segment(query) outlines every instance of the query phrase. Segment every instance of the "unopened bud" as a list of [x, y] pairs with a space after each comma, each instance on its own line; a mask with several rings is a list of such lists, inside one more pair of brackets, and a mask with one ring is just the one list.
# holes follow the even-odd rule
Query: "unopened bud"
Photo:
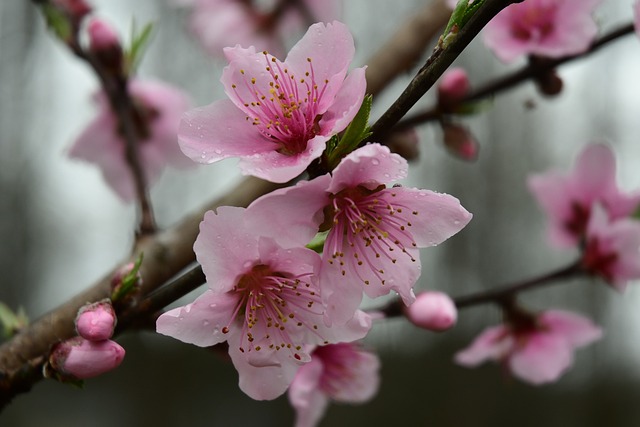
[[555, 70], [550, 70], [535, 79], [535, 81], [539, 90], [543, 95], [552, 96], [558, 95], [562, 91], [563, 87], [563, 82]]
[[122, 48], [116, 32], [111, 26], [101, 19], [95, 18], [88, 23], [87, 31], [89, 38], [89, 46], [90, 50], [103, 65], [115, 71], [119, 71], [122, 68], [123, 56]]
[[450, 297], [442, 292], [432, 291], [427, 291], [418, 295], [415, 301], [406, 310], [406, 316], [416, 326], [433, 331], [444, 331], [454, 326], [457, 320], [457, 310], [454, 303]]
[[78, 23], [87, 15], [92, 11], [91, 7], [83, 0], [53, 0], [53, 5], [64, 12], [68, 16], [77, 23]]
[[456, 105], [470, 92], [470, 82], [466, 71], [461, 68], [452, 68], [443, 74], [443, 75], [438, 86], [438, 102], [441, 108], [446, 112], [454, 112]]
[[419, 139], [415, 127], [400, 131], [391, 133], [386, 142], [386, 144], [392, 152], [398, 154], [409, 161], [419, 158]]
[[112, 336], [116, 322], [116, 315], [111, 303], [108, 299], [102, 301], [84, 306], [80, 309], [76, 318], [76, 329], [79, 335], [84, 338], [91, 341], [99, 341], [108, 339]]
[[444, 123], [442, 124], [444, 135], [443, 134], [444, 144], [450, 153], [459, 158], [466, 161], [474, 161], [477, 159], [480, 147], [477, 141], [470, 132], [470, 131], [463, 126], [453, 123]]
[[61, 374], [71, 376], [78, 379], [86, 379], [100, 375], [114, 369], [119, 366], [125, 355], [125, 350], [117, 343], [111, 340], [105, 340], [97, 342], [88, 341], [80, 337], [75, 337], [60, 343], [56, 346], [51, 354], [49, 361], [50, 365]]

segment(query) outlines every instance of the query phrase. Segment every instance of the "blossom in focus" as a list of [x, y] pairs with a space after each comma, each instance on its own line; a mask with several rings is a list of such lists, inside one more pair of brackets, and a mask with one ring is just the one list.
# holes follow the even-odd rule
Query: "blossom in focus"
[[610, 148], [602, 144], [591, 144], [585, 148], [579, 156], [573, 172], [566, 174], [554, 171], [531, 176], [528, 180], [529, 188], [548, 217], [549, 222], [548, 229], [549, 238], [556, 246], [567, 247], [578, 244], [583, 238], [591, 217], [593, 207], [597, 202], [603, 207], [610, 221], [614, 221], [631, 215], [640, 203], [640, 192], [625, 194], [618, 189], [615, 179], [615, 158]]
[[595, 205], [587, 227], [585, 248], [583, 252], [582, 262], [583, 266], [588, 272], [600, 276], [618, 290], [622, 291], [626, 288], [628, 281], [640, 278], [640, 221], [624, 218], [613, 222], [609, 221], [606, 213], [600, 206]]
[[110, 300], [105, 300], [83, 306], [79, 311], [75, 321], [77, 331], [79, 336], [91, 341], [99, 341], [108, 339], [112, 337], [116, 321], [116, 315]]
[[72, 376], [78, 379], [85, 379], [94, 377], [102, 374], [114, 369], [119, 366], [125, 356], [125, 351], [119, 344], [112, 340], [90, 341], [80, 337], [75, 337], [57, 344], [53, 351], [49, 360], [52, 367], [57, 371], [63, 374]]
[[204, 271], [209, 289], [192, 303], [169, 311], [160, 316], [157, 321], [157, 331], [185, 342], [205, 347], [224, 342], [229, 343], [229, 354], [239, 374], [240, 388], [251, 397], [258, 400], [273, 399], [284, 392], [292, 380], [298, 368], [311, 360], [304, 346], [357, 340], [365, 336], [372, 323], [366, 314], [358, 311], [351, 322], [339, 328], [327, 328], [323, 324], [324, 311], [317, 279], [320, 257], [314, 251], [302, 247], [285, 249], [273, 239], [253, 233], [245, 226], [245, 209], [232, 207], [219, 207], [216, 213], [208, 211], [200, 226], [200, 233], [194, 245], [196, 256]]
[[354, 54], [353, 39], [346, 26], [338, 21], [330, 24], [314, 24], [300, 41], [292, 48], [284, 62], [280, 61], [265, 51], [257, 53], [254, 47], [246, 49], [238, 46], [224, 50], [230, 64], [224, 69], [221, 80], [230, 99], [217, 101], [209, 105], [187, 112], [180, 125], [179, 134], [180, 145], [184, 153], [196, 162], [211, 163], [230, 157], [241, 157], [239, 165], [243, 173], [278, 183], [287, 182], [302, 173], [311, 162], [321, 156], [327, 141], [335, 134], [345, 129], [359, 110], [365, 94], [366, 85], [364, 68], [355, 69], [347, 77], [347, 70]]
[[175, 2], [192, 8], [189, 19], [190, 29], [207, 51], [214, 56], [222, 56], [224, 47], [239, 45], [244, 46], [257, 46], [262, 50], [267, 50], [276, 56], [284, 53], [283, 43], [291, 36], [298, 34], [306, 27], [305, 18], [302, 8], [306, 8], [314, 21], [328, 22], [340, 17], [341, 1], [337, 0], [300, 0], [300, 5], [286, 0], [276, 0], [272, 6], [254, 4], [257, 2], [242, 0], [180, 0]]
[[555, 381], [573, 364], [573, 350], [587, 345], [601, 338], [603, 332], [588, 319], [573, 313], [557, 310], [550, 310], [538, 314], [529, 321], [519, 325], [507, 324], [491, 327], [480, 334], [469, 347], [455, 354], [456, 363], [468, 367], [475, 367], [488, 360], [493, 360], [501, 363], [515, 376], [527, 382], [537, 385]]
[[451, 328], [456, 324], [457, 318], [457, 310], [454, 302], [448, 295], [442, 292], [434, 291], [427, 291], [421, 293], [416, 297], [416, 301], [405, 309], [405, 313], [408, 320], [418, 327], [438, 332], [447, 330]]
[[503, 10], [488, 23], [483, 32], [485, 44], [492, 50], [499, 59], [505, 62], [510, 62], [522, 55], [534, 55], [554, 58], [582, 53], [588, 48], [598, 32], [597, 26], [593, 19], [592, 14], [602, 0], [524, 0], [523, 2], [511, 5]]
[[457, 199], [449, 195], [420, 189], [400, 187], [386, 188], [386, 183], [406, 178], [408, 167], [406, 160], [378, 144], [371, 144], [360, 148], [346, 156], [333, 172], [310, 181], [301, 182], [292, 187], [277, 190], [254, 201], [246, 211], [252, 224], [291, 245], [303, 245], [309, 242], [318, 230], [328, 231], [323, 251], [323, 262], [320, 274], [324, 301], [327, 305], [326, 323], [345, 323], [360, 305], [363, 292], [373, 298], [387, 294], [392, 290], [396, 291], [408, 306], [415, 298], [412, 288], [420, 273], [419, 247], [435, 246], [457, 233], [470, 221], [472, 215], [463, 208]]
[[288, 394], [289, 400], [296, 412], [296, 418], [295, 427], [312, 427], [317, 425], [325, 411], [330, 401], [349, 403], [363, 403], [371, 399], [377, 392], [379, 385], [379, 372], [380, 363], [378, 357], [374, 354], [361, 349], [358, 345], [351, 343], [342, 343], [317, 347], [311, 354], [311, 361], [299, 369], [291, 384]]
[[[135, 121], [138, 140], [137, 148], [140, 162], [147, 185], [153, 184], [159, 177], [167, 164], [177, 167], [186, 167], [192, 164], [181, 152], [177, 143], [177, 131], [180, 118], [189, 105], [188, 97], [180, 90], [167, 84], [156, 81], [133, 80], [129, 82], [129, 92], [138, 113]], [[98, 107], [98, 115], [81, 133], [69, 151], [70, 157], [96, 164], [101, 170], [103, 176], [107, 183], [124, 202], [131, 202], [136, 198], [136, 194], [133, 176], [125, 156], [125, 140], [116, 116], [112, 110], [105, 93], [101, 92], [94, 97]]]

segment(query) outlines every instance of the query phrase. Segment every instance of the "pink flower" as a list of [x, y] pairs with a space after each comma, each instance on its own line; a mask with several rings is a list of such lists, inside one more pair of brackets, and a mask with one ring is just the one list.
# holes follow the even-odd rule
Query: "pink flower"
[[261, 7], [250, 1], [234, 0], [183, 0], [175, 2], [193, 7], [190, 17], [190, 29], [209, 53], [218, 56], [222, 55], [224, 47], [239, 45], [246, 46], [258, 46], [260, 50], [267, 50], [276, 56], [284, 53], [283, 43], [289, 36], [299, 34], [305, 26], [305, 18], [302, 13], [300, 7], [306, 7], [315, 21], [327, 22], [339, 18], [341, 2], [336, 0], [301, 0], [301, 6], [297, 6], [294, 2], [281, 1], [275, 2], [271, 8]]
[[451, 328], [456, 324], [457, 318], [457, 310], [454, 302], [447, 294], [435, 291], [426, 291], [418, 295], [416, 299], [405, 311], [407, 318], [415, 325], [421, 328], [439, 332], [447, 330]]
[[583, 267], [590, 273], [600, 276], [618, 290], [623, 291], [626, 287], [629, 280], [640, 278], [640, 221], [625, 218], [612, 222], [608, 220], [606, 213], [598, 204], [593, 210], [587, 229], [586, 243], [582, 260]]
[[300, 368], [295, 377], [288, 392], [289, 400], [296, 411], [296, 420], [295, 427], [313, 427], [319, 422], [330, 400], [348, 403], [362, 403], [371, 399], [377, 392], [379, 384], [379, 370], [380, 362], [376, 355], [368, 352], [351, 343], [344, 343], [317, 347], [311, 354], [311, 361]]
[[638, 0], [634, 3], [633, 7], [634, 17], [634, 24], [636, 33], [640, 36], [640, 0]]
[[386, 188], [385, 183], [405, 178], [408, 168], [406, 160], [378, 144], [369, 144], [347, 155], [332, 173], [309, 181], [301, 182], [295, 186], [277, 190], [255, 201], [246, 212], [255, 226], [272, 234], [288, 244], [297, 245], [308, 243], [321, 226], [322, 231], [329, 230], [323, 250], [323, 262], [320, 277], [324, 300], [327, 305], [326, 323], [345, 323], [360, 305], [363, 291], [370, 297], [382, 296], [394, 289], [407, 305], [415, 299], [412, 288], [420, 273], [419, 247], [435, 246], [460, 231], [470, 220], [472, 215], [464, 209], [455, 197], [426, 190], [400, 187]]
[[603, 206], [610, 220], [614, 221], [632, 214], [640, 203], [640, 193], [624, 194], [618, 188], [615, 181], [615, 159], [610, 147], [600, 144], [593, 144], [586, 147], [579, 156], [574, 171], [568, 175], [554, 171], [532, 176], [528, 180], [528, 186], [549, 218], [548, 235], [553, 244], [562, 247], [576, 245], [584, 236], [594, 204], [599, 203]]
[[192, 303], [172, 310], [160, 316], [157, 321], [157, 332], [203, 347], [228, 341], [230, 358], [239, 373], [241, 389], [255, 400], [273, 399], [285, 391], [299, 367], [311, 359], [303, 346], [361, 339], [372, 325], [369, 317], [360, 311], [349, 324], [342, 328], [326, 328], [322, 323], [324, 312], [316, 276], [320, 265], [320, 256], [307, 248], [284, 249], [273, 239], [256, 235], [246, 227], [244, 209], [232, 207], [219, 207], [217, 213], [207, 212], [200, 227], [200, 233], [194, 245], [194, 250], [206, 276], [209, 289]]
[[568, 312], [557, 310], [550, 310], [538, 314], [530, 324], [516, 326], [507, 324], [488, 328], [467, 348], [457, 353], [455, 357], [456, 363], [468, 367], [474, 367], [488, 360], [498, 361], [505, 365], [513, 375], [527, 382], [537, 385], [557, 380], [573, 363], [573, 349], [585, 346], [601, 338], [603, 332], [587, 318]]
[[95, 342], [79, 337], [75, 337], [58, 344], [55, 348], [50, 357], [50, 362], [53, 368], [65, 375], [70, 375], [78, 379], [85, 379], [94, 377], [102, 374], [114, 369], [119, 366], [123, 359], [126, 351], [117, 343], [111, 340], [104, 340]]
[[321, 155], [330, 136], [345, 129], [359, 109], [364, 97], [366, 86], [364, 68], [354, 69], [345, 80], [348, 66], [354, 54], [353, 40], [346, 26], [338, 21], [331, 24], [313, 24], [306, 34], [292, 49], [283, 63], [266, 52], [257, 52], [253, 47], [246, 49], [239, 47], [224, 49], [230, 63], [223, 71], [222, 81], [230, 100], [221, 100], [186, 113], [181, 123], [179, 132], [180, 146], [186, 155], [198, 162], [211, 163], [230, 157], [240, 157], [240, 167], [243, 173], [279, 183], [288, 181], [302, 173], [310, 163]]
[[471, 88], [470, 82], [467, 73], [464, 69], [454, 67], [444, 73], [438, 85], [438, 101], [442, 106], [450, 108], [453, 107], [468, 94]]
[[116, 321], [116, 316], [111, 302], [108, 299], [84, 306], [79, 311], [75, 321], [78, 334], [84, 338], [91, 341], [99, 341], [108, 339], [112, 337]]
[[589, 46], [597, 34], [598, 28], [592, 17], [592, 13], [602, 0], [525, 0], [521, 3], [508, 6], [488, 23], [484, 32], [484, 40], [487, 46], [504, 62], [510, 62], [522, 55], [535, 55], [555, 58], [584, 52]]
[[[133, 80], [129, 82], [129, 92], [142, 116], [137, 120], [139, 142], [138, 149], [140, 161], [148, 186], [155, 182], [167, 164], [179, 167], [187, 167], [192, 163], [181, 153], [177, 143], [177, 130], [180, 117], [189, 105], [186, 95], [178, 89], [161, 82]], [[132, 174], [125, 158], [125, 143], [117, 119], [110, 106], [105, 94], [101, 92], [95, 96], [99, 111], [97, 116], [80, 135], [69, 151], [69, 156], [96, 164], [101, 170], [106, 181], [123, 201], [130, 202], [136, 198], [136, 194]]]

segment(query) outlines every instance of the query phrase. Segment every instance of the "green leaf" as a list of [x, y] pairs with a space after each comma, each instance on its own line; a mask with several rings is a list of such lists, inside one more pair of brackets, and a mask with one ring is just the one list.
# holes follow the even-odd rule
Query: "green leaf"
[[60, 9], [49, 3], [43, 3], [41, 6], [48, 27], [53, 31], [55, 35], [63, 41], [66, 42], [70, 40], [72, 36], [72, 26], [67, 15], [64, 14]]
[[29, 321], [23, 308], [21, 306], [15, 314], [5, 303], [0, 302], [0, 323], [3, 329], [2, 333], [5, 338], [9, 338], [20, 330], [28, 325]]
[[309, 244], [306, 245], [306, 247], [315, 251], [316, 252], [321, 254], [323, 250], [324, 244], [329, 231], [323, 231], [325, 232], [320, 232], [316, 234]]
[[[440, 47], [445, 48], [455, 39], [459, 30], [463, 28], [471, 18], [476, 11], [481, 7], [485, 0], [461, 0], [460, 0], [456, 6], [444, 31], [440, 39]], [[469, 1], [473, 1], [473, 3], [469, 5]]]
[[337, 143], [332, 147], [328, 145], [327, 152], [329, 170], [333, 170], [337, 166], [342, 158], [350, 153], [358, 147], [360, 143], [371, 135], [368, 125], [369, 117], [371, 111], [372, 99], [372, 95], [366, 95], [358, 112]]
[[134, 19], [131, 29], [131, 45], [125, 52], [125, 72], [128, 76], [134, 74], [139, 64], [152, 35], [153, 27], [153, 23], [147, 23], [139, 33]]
[[128, 294], [136, 288], [140, 280], [139, 274], [139, 270], [143, 260], [143, 253], [140, 253], [134, 264], [133, 268], [123, 277], [120, 284], [116, 286], [112, 293], [111, 300], [115, 302]]

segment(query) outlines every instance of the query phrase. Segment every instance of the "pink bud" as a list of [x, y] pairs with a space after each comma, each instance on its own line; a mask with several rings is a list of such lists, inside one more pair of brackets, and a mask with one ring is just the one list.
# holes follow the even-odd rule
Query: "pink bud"
[[450, 153], [462, 160], [469, 161], [474, 161], [477, 159], [479, 151], [479, 144], [470, 132], [470, 131], [463, 126], [456, 124], [446, 122], [442, 124], [444, 133], [444, 144]]
[[99, 341], [108, 339], [112, 336], [116, 322], [116, 316], [111, 302], [107, 299], [102, 301], [84, 306], [80, 309], [76, 318], [76, 329], [79, 335], [84, 338], [91, 341]]
[[454, 326], [457, 320], [457, 311], [454, 303], [450, 297], [442, 292], [432, 291], [428, 291], [418, 295], [415, 301], [406, 310], [406, 316], [415, 326], [434, 331], [444, 331]]
[[116, 32], [111, 26], [104, 21], [94, 17], [89, 23], [87, 30], [89, 37], [90, 47], [92, 51], [101, 51], [120, 48], [120, 43]]
[[79, 22], [81, 19], [92, 11], [91, 7], [83, 0], [54, 0], [53, 3], [54, 5], [62, 10], [76, 22]]
[[122, 361], [126, 351], [118, 344], [111, 340], [107, 340], [96, 342], [89, 341], [79, 337], [74, 337], [59, 344], [55, 347], [50, 357], [49, 362], [54, 369], [65, 375], [70, 375], [79, 379], [85, 379], [97, 376], [116, 368]]
[[441, 107], [449, 108], [457, 103], [465, 97], [470, 92], [470, 83], [466, 71], [461, 68], [452, 68], [443, 74], [438, 89], [438, 100]]

